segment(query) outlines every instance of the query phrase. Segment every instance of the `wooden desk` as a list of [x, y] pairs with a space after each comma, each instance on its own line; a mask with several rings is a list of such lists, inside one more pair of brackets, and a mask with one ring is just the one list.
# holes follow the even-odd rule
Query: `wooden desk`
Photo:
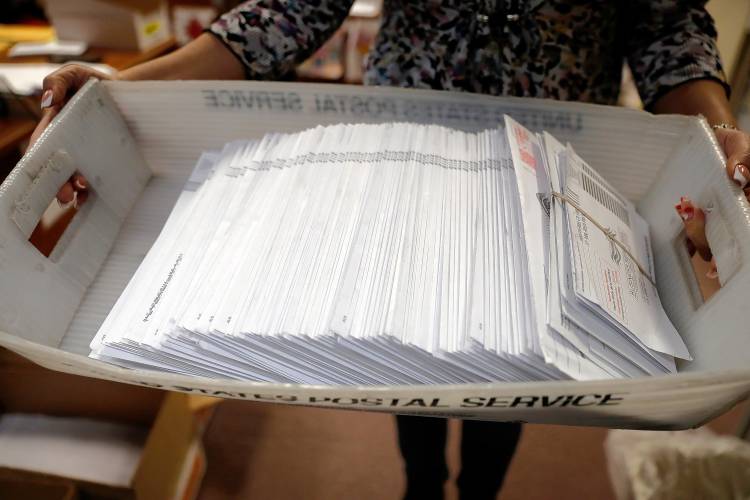
[[[133, 51], [124, 51], [91, 47], [87, 51], [81, 58], [87, 61], [106, 64], [120, 71], [157, 57], [166, 53], [172, 50], [176, 47], [176, 41], [172, 36], [170, 38], [159, 44], [143, 52]], [[51, 61], [47, 56], [31, 56], [10, 58], [7, 54], [8, 50], [0, 51], [0, 63], [47, 63]]]
[[[143, 52], [129, 51], [122, 51], [94, 48], [89, 49], [84, 57], [87, 61], [93, 59], [110, 66], [119, 71], [123, 70], [155, 58], [171, 51], [177, 46], [174, 38], [170, 38], [164, 42]], [[5, 118], [0, 118], [0, 156], [7, 154], [20, 147], [30, 136], [36, 125], [36, 121], [27, 116], [12, 116]], [[48, 58], [43, 56], [8, 58], [6, 49], [0, 53], [0, 63], [44, 63], [49, 62]], [[39, 108], [39, 97], [29, 97], [30, 105]], [[0, 172], [6, 170], [0, 164]]]
[[59, 416], [85, 416], [89, 418], [115, 420], [137, 423], [149, 423], [157, 413], [165, 394], [161, 390], [95, 379], [52, 371], [42, 367], [0, 346], [0, 412], [42, 413], [55, 414]]

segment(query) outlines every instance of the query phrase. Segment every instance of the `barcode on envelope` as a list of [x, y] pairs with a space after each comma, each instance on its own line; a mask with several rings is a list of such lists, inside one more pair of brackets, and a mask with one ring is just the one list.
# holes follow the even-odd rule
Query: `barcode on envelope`
[[606, 208], [625, 223], [630, 228], [630, 221], [628, 212], [624, 205], [612, 195], [596, 181], [581, 170], [581, 185], [586, 192], [590, 195], [601, 205]]

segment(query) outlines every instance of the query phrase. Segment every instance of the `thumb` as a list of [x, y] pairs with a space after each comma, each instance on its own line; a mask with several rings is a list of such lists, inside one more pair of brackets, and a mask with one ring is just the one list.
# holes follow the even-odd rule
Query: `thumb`
[[745, 150], [747, 151], [740, 152], [728, 157], [726, 166], [728, 175], [742, 188], [746, 187], [750, 181], [750, 150]]
[[42, 88], [43, 92], [41, 98], [41, 107], [43, 110], [54, 109], [58, 111], [61, 109], [65, 102], [69, 91], [73, 85], [72, 79], [68, 71], [58, 71], [45, 77]]
[[95, 77], [99, 79], [108, 79], [111, 77], [87, 67], [76, 64], [69, 64], [63, 66], [44, 78], [42, 86], [43, 91], [41, 102], [42, 109], [53, 107], [59, 110], [63, 107], [68, 97], [73, 94], [87, 82], [91, 77]]
[[738, 130], [732, 130], [718, 129], [715, 134], [727, 157], [726, 167], [727, 175], [741, 187], [745, 187], [750, 181], [750, 136], [743, 132]]

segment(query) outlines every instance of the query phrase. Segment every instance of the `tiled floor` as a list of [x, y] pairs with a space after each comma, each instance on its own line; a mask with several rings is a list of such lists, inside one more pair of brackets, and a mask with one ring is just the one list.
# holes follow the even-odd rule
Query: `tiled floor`
[[[315, 500], [362, 499], [400, 499], [404, 484], [392, 417], [377, 414], [279, 406], [228, 401], [219, 407], [205, 439], [208, 458], [208, 469], [199, 500], [247, 499], [308, 499]], [[613, 498], [607, 475], [603, 445], [606, 429], [538, 425], [527, 425], [500, 498], [504, 500], [591, 499], [605, 500]], [[710, 424], [718, 432], [734, 432], [743, 408], [738, 408]], [[454, 421], [450, 428], [448, 455], [452, 478], [457, 474], [458, 427]], [[446, 499], [457, 499], [455, 488], [449, 483]]]

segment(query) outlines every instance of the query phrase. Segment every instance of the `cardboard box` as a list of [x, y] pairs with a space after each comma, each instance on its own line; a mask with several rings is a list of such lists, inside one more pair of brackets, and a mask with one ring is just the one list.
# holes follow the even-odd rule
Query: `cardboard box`
[[[750, 353], [745, 313], [750, 281], [750, 207], [723, 172], [722, 154], [706, 121], [686, 116], [655, 116], [639, 111], [575, 103], [385, 88], [257, 82], [89, 82], [69, 103], [0, 188], [0, 344], [54, 370], [189, 393], [247, 400], [397, 413], [410, 413], [512, 421], [653, 429], [695, 427], [727, 410], [750, 394]], [[625, 380], [471, 384], [439, 386], [329, 387], [201, 378], [142, 370], [127, 370], [88, 358], [88, 344], [158, 233], [200, 152], [234, 139], [259, 137], [267, 131], [294, 131], [321, 124], [394, 121], [434, 122], [465, 129], [482, 129], [499, 123], [506, 112], [533, 130], [545, 129], [568, 142], [636, 205], [651, 225], [659, 291], [666, 310], [696, 359], [680, 365], [677, 375]], [[704, 206], [712, 202], [736, 249], [737, 265], [725, 286], [703, 305], [683, 246], [681, 221], [673, 214], [674, 201], [685, 194]], [[64, 179], [76, 168], [92, 181], [94, 193], [48, 260], [27, 243], [28, 236]]]
[[55, 29], [58, 38], [62, 40], [73, 40], [87, 42], [89, 46], [122, 50], [145, 51], [167, 40], [171, 34], [168, 5], [167, 0], [46, 0], [45, 8], [48, 18]]
[[[166, 393], [157, 412], [144, 422], [148, 431], [135, 472], [127, 484], [112, 484], [105, 481], [63, 476], [19, 467], [0, 467], [0, 498], [42, 498], [57, 499], [70, 498], [164, 500], [190, 500], [196, 498], [206, 466], [206, 461], [202, 443], [202, 434], [217, 399], [174, 393]], [[43, 414], [53, 416], [76, 416], [70, 410], [69, 404], [61, 414], [54, 403]], [[88, 418], [91, 412], [91, 403], [84, 398], [79, 398], [78, 405], [82, 417]], [[132, 423], [133, 415], [125, 411], [122, 416], [124, 422]]]
[[7, 500], [20, 500], [30, 498], [37, 500], [77, 500], [78, 498], [75, 487], [72, 483], [52, 478], [47, 478], [40, 475], [32, 475], [16, 474], [15, 471], [11, 472], [8, 477], [3, 477], [4, 473], [3, 469], [0, 469], [0, 495]]

